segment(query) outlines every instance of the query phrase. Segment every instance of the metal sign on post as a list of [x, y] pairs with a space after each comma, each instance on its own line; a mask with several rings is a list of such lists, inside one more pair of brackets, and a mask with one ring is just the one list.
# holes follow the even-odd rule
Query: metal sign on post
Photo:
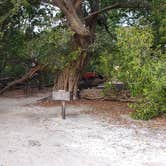
[[64, 90], [61, 90], [57, 91], [53, 91], [52, 94], [52, 99], [56, 101], [61, 101], [62, 103], [62, 109], [61, 116], [62, 114], [62, 119], [65, 119], [66, 117], [66, 108], [65, 101], [70, 101], [71, 97], [70, 92], [68, 92]]

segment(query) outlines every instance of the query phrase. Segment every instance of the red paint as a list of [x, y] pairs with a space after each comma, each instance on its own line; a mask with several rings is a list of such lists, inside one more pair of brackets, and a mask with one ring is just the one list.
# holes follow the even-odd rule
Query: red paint
[[88, 72], [83, 75], [83, 79], [87, 79], [96, 78], [96, 73], [94, 72]]

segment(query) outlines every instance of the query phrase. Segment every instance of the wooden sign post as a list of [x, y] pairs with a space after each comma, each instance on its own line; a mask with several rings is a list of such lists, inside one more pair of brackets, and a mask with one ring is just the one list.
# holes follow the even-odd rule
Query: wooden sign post
[[66, 112], [65, 101], [62, 101], [62, 109], [61, 116], [62, 114], [62, 119], [66, 119]]
[[62, 119], [65, 119], [66, 117], [66, 108], [65, 101], [70, 101], [71, 97], [70, 92], [68, 92], [64, 90], [60, 90], [58, 91], [54, 91], [52, 92], [52, 96], [53, 100], [60, 101], [62, 102], [62, 109], [61, 116], [62, 114]]

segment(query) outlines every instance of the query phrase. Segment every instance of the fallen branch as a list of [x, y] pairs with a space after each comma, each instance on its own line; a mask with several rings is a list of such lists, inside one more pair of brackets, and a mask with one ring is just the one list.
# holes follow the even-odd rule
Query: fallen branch
[[15, 80], [10, 83], [5, 87], [1, 90], [0, 89], [0, 94], [2, 94], [7, 90], [17, 84], [23, 83], [24, 82], [30, 79], [32, 79], [32, 78], [38, 71], [42, 71], [46, 66], [47, 65], [37, 65], [37, 66], [30, 69], [28, 73], [27, 73], [19, 79], [17, 80]]

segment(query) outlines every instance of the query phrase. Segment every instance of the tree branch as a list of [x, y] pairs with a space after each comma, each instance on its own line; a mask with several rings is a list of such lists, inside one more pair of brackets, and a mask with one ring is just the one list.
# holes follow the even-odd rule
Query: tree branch
[[150, 5], [147, 1], [141, 0], [143, 1], [139, 0], [132, 0], [128, 1], [124, 3], [120, 3], [118, 2], [110, 6], [108, 6], [98, 11], [92, 13], [84, 18], [86, 20], [93, 18], [99, 15], [100, 14], [110, 10], [119, 8], [120, 10], [120, 8], [127, 9], [127, 8], [132, 9], [138, 9], [143, 8], [150, 9], [151, 6]]
[[79, 18], [78, 14], [74, 5], [78, 4], [82, 1], [78, 0], [75, 0], [75, 4], [74, 1], [68, 0], [53, 0], [53, 3], [57, 5], [63, 12], [67, 18], [68, 21], [72, 30], [77, 34], [81, 35], [82, 36], [90, 36], [90, 32], [89, 31], [85, 26], [81, 19]]
[[84, 18], [85, 20], [89, 20], [88, 19], [96, 16], [102, 13], [107, 11], [118, 7], [119, 5], [117, 2], [116, 4], [109, 6], [106, 7], [99, 11], [94, 12]]
[[13, 81], [7, 85], [7, 86], [0, 90], [0, 94], [2, 94], [7, 90], [15, 85], [22, 83], [29, 79], [31, 79], [34, 75], [36, 73], [39, 71], [41, 71], [48, 65], [39, 65], [35, 67], [30, 69], [28, 73], [25, 74], [25, 75], [18, 79]]
[[74, 6], [77, 10], [79, 8], [82, 2], [82, 0], [72, 0]]

